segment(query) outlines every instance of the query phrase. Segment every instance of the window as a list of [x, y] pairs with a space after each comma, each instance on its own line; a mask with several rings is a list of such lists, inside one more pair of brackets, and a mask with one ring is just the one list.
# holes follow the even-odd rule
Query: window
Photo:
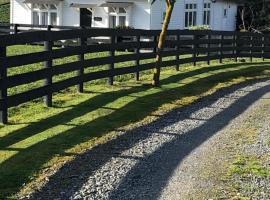
[[57, 25], [57, 13], [52, 12], [50, 13], [51, 17], [50, 15], [51, 25]]
[[211, 10], [211, 3], [204, 3], [204, 7], [203, 20], [203, 24], [206, 25], [210, 25]]
[[116, 26], [116, 16], [109, 16], [109, 28], [115, 28]]
[[120, 13], [126, 13], [126, 10], [125, 9], [120, 7], [118, 11]]
[[126, 16], [119, 16], [119, 26], [125, 26], [126, 24]]
[[32, 23], [35, 25], [57, 25], [57, 6], [53, 4], [32, 4]]
[[195, 26], [197, 23], [197, 4], [186, 4], [185, 7], [185, 27], [187, 28], [193, 26]]
[[35, 11], [33, 11], [33, 24], [35, 25], [39, 25], [39, 13]]
[[108, 8], [109, 14], [109, 28], [115, 28], [117, 26], [126, 26], [128, 25], [127, 20], [127, 12], [126, 8], [120, 7], [110, 7]]
[[48, 12], [42, 12], [40, 13], [41, 15], [41, 25], [48, 25]]

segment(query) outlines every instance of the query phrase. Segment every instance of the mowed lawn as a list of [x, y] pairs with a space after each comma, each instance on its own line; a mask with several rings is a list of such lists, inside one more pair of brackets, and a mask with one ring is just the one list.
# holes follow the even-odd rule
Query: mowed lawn
[[[270, 77], [270, 61], [261, 62], [261, 59], [256, 59], [254, 63], [235, 63], [228, 59], [223, 64], [219, 64], [215, 61], [211, 62], [211, 66], [206, 65], [204, 61], [196, 66], [188, 65], [182, 65], [178, 73], [173, 66], [162, 69], [161, 84], [161, 88], [153, 88], [149, 86], [152, 76], [152, 71], [144, 71], [139, 82], [134, 81], [134, 75], [124, 75], [116, 77], [114, 86], [108, 86], [105, 79], [90, 82], [85, 85], [85, 93], [77, 94], [75, 86], [53, 95], [53, 108], [45, 108], [41, 98], [9, 110], [9, 125], [0, 125], [0, 199], [16, 198], [16, 194], [30, 191], [37, 188], [42, 180], [67, 161], [90, 148], [95, 144], [104, 142], [117, 134], [117, 130], [126, 130], [150, 122], [163, 113], [177, 107], [188, 105], [204, 96], [222, 88], [253, 79]], [[43, 51], [40, 46], [15, 46], [8, 49], [8, 55], [19, 54], [36, 51]], [[9, 75], [27, 72], [42, 68], [42, 62], [38, 64], [15, 68], [8, 71]], [[43, 85], [43, 80], [34, 83], [9, 89], [9, 94], [14, 94]], [[77, 61], [76, 55], [63, 59], [54, 60], [55, 65], [67, 62]], [[76, 71], [55, 77], [54, 82], [59, 81], [75, 75]], [[87, 59], [107, 55], [107, 52], [86, 55]], [[104, 65], [85, 70], [89, 72], [108, 68]], [[118, 63], [116, 67], [132, 66], [132, 62]], [[153, 59], [144, 61], [153, 63]], [[168, 57], [167, 59], [173, 59], [173, 57]]]

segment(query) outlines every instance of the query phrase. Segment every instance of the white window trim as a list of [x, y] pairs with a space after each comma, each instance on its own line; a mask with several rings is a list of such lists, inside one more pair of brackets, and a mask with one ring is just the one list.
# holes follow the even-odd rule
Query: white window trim
[[[51, 13], [56, 13], [57, 18], [56, 21], [56, 25], [59, 25], [60, 23], [59, 5], [53, 4], [36, 4], [39, 5], [43, 5], [47, 8], [46, 9], [34, 8], [34, 6], [35, 5], [31, 4], [31, 23], [34, 24], [33, 13], [33, 12], [37, 12], [39, 17], [39, 25], [43, 25], [42, 23], [42, 19], [41, 14], [45, 12], [48, 13], [48, 25], [51, 25]], [[50, 5], [53, 5], [57, 8], [55, 9], [50, 9]]]
[[[193, 2], [185, 2], [184, 7], [184, 26], [185, 28], [189, 28], [193, 26], [196, 26], [198, 22], [198, 4], [199, 3], [195, 2], [191, 1]], [[186, 26], [186, 15], [187, 11], [189, 14], [192, 13], [192, 25]], [[187, 10], [186, 5], [190, 5], [192, 4], [193, 6], [196, 5], [196, 8], [191, 8], [193, 9], [188, 8]], [[196, 22], [194, 25], [194, 12], [197, 12], [195, 13], [196, 17]]]
[[[203, 25], [207, 25], [210, 26], [211, 24], [211, 20], [212, 22], [211, 18], [212, 10], [212, 3], [208, 1], [207, 1], [203, 3]], [[205, 12], [206, 12], [209, 11], [209, 17], [208, 15], [209, 20], [209, 24], [208, 24], [204, 22], [205, 16]], [[205, 6], [204, 8], [205, 4], [209, 4], [210, 5], [210, 9], [209, 7], [205, 8]]]
[[[109, 7], [108, 10], [108, 16], [115, 16], [116, 18], [116, 26], [119, 26], [119, 20], [120, 22], [119, 18], [122, 16], [126, 17], [125, 24], [125, 26], [129, 26], [129, 22], [128, 17], [129, 17], [128, 13], [128, 9], [123, 7], [110, 7], [115, 11], [113, 12], [109, 12]], [[125, 13], [119, 13], [119, 9], [122, 8], [125, 10]], [[109, 27], [109, 24], [108, 25]]]

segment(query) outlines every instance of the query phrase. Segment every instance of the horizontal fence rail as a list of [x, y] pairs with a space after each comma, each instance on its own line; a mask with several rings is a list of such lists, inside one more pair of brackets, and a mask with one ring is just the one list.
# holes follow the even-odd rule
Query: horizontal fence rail
[[[0, 35], [9, 34], [15, 34], [25, 32], [30, 32], [43, 30], [47, 30], [47, 27], [49, 26], [43, 25], [23, 24], [19, 24], [1, 23], [0, 21]], [[52, 30], [71, 30], [83, 28], [84, 27], [66, 26], [50, 26]]]
[[[133, 74], [137, 82], [140, 78], [140, 72], [155, 68], [154, 58], [156, 57], [158, 38], [161, 30], [139, 30], [135, 29], [127, 30], [105, 29], [80, 29], [52, 31], [53, 27], [49, 27], [45, 30], [30, 32], [22, 32], [15, 34], [0, 36], [0, 122], [4, 124], [8, 122], [8, 109], [38, 98], [44, 97], [45, 106], [52, 106], [52, 94], [72, 86], [77, 86], [79, 92], [83, 92], [85, 82], [106, 78], [108, 79], [108, 84], [112, 85], [115, 76], [127, 74]], [[161, 55], [170, 59], [164, 59], [160, 65], [162, 67], [175, 66], [178, 71], [181, 64], [203, 62], [210, 64], [211, 60], [218, 60], [221, 64], [225, 58], [233, 58], [237, 62], [237, 58], [246, 57], [250, 58], [250, 62], [254, 58], [270, 58], [270, 36], [256, 33], [249, 33], [213, 31], [168, 30], [167, 37], [165, 43], [165, 48], [161, 51]], [[42, 51], [27, 53], [19, 55], [7, 55], [7, 48], [14, 45], [22, 45], [37, 44], [45, 46]], [[14, 94], [9, 94], [9, 89], [23, 85], [34, 84], [38, 81], [43, 81], [43, 85], [24, 91], [20, 91]], [[16, 74], [8, 73], [12, 68], [21, 68], [25, 69], [30, 66], [36, 65], [43, 66], [36, 69]], [[57, 42], [71, 40], [76, 45], [58, 48], [54, 46]], [[97, 44], [88, 42], [90, 39], [100, 37], [109, 39], [110, 43], [103, 43]], [[59, 80], [54, 80], [55, 77], [65, 74], [75, 72], [75, 75]], [[87, 54], [104, 52], [104, 56], [87, 58]], [[65, 58], [74, 56], [77, 58], [70, 61]], [[127, 50], [130, 52], [121, 54], [116, 53]], [[119, 67], [118, 64], [128, 62], [129, 63]], [[56, 62], [59, 58], [66, 62]], [[125, 36], [129, 40], [122, 41]], [[151, 62], [145, 62], [151, 58]]]

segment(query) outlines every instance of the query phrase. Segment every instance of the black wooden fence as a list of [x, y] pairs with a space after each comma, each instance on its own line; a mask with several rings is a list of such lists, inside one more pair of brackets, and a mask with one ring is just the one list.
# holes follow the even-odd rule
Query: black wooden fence
[[[25, 32], [30, 32], [43, 30], [47, 30], [48, 26], [44, 25], [23, 24], [19, 24], [3, 23], [0, 22], [0, 35], [9, 34], [15, 34]], [[83, 27], [67, 26], [50, 26], [52, 30], [67, 30], [80, 29]]]
[[[47, 106], [52, 106], [52, 94], [66, 88], [77, 85], [79, 92], [83, 92], [85, 82], [103, 78], [108, 78], [108, 83], [112, 85], [115, 76], [126, 74], [134, 73], [136, 80], [139, 80], [140, 72], [154, 68], [155, 66], [153, 59], [156, 55], [157, 49], [157, 42], [160, 31], [156, 30], [125, 30], [103, 29], [89, 29], [84, 30], [76, 29], [77, 30], [47, 31], [39, 31], [0, 36], [0, 122], [7, 123], [8, 119], [8, 108], [13, 107], [40, 97], [45, 97], [45, 102]], [[249, 33], [209, 31], [169, 30], [166, 42], [166, 48], [161, 52], [162, 56], [173, 58], [162, 61], [161, 67], [175, 66], [178, 71], [180, 65], [186, 63], [207, 62], [209, 65], [211, 60], [219, 60], [221, 63], [224, 58], [232, 58], [236, 60], [240, 57], [249, 57], [252, 62], [252, 57], [261, 58], [270, 58], [270, 37], [265, 35]], [[7, 55], [7, 47], [14, 45], [36, 43], [44, 42], [44, 51], [12, 56]], [[33, 71], [14, 75], [7, 75], [8, 70], [15, 67], [28, 67], [24, 65], [39, 63], [44, 62], [44, 68]], [[22, 85], [33, 83], [40, 80], [45, 80], [42, 86], [15, 94], [8, 94], [8, 89]], [[53, 48], [54, 42], [61, 40], [71, 40], [71, 39], [79, 41], [77, 46], [61, 48]], [[103, 36], [111, 38], [111, 44], [88, 44], [87, 39]], [[52, 64], [55, 59], [63, 58], [75, 55], [77, 56], [77, 61], [56, 65]], [[77, 75], [60, 81], [54, 82], [52, 77], [75, 71]], [[85, 54], [96, 52], [110, 52], [107, 56], [88, 59], [86, 59]], [[102, 65], [108, 65], [107, 69], [86, 73], [86, 69]], [[133, 49], [134, 53], [118, 55], [114, 52], [125, 49]], [[117, 38], [126, 36], [132, 37], [135, 39], [125, 42], [117, 43]], [[134, 65], [116, 68], [114, 64], [130, 61]], [[152, 62], [141, 62], [146, 59], [152, 59]], [[189, 57], [184, 57], [184, 55], [193, 55]]]

